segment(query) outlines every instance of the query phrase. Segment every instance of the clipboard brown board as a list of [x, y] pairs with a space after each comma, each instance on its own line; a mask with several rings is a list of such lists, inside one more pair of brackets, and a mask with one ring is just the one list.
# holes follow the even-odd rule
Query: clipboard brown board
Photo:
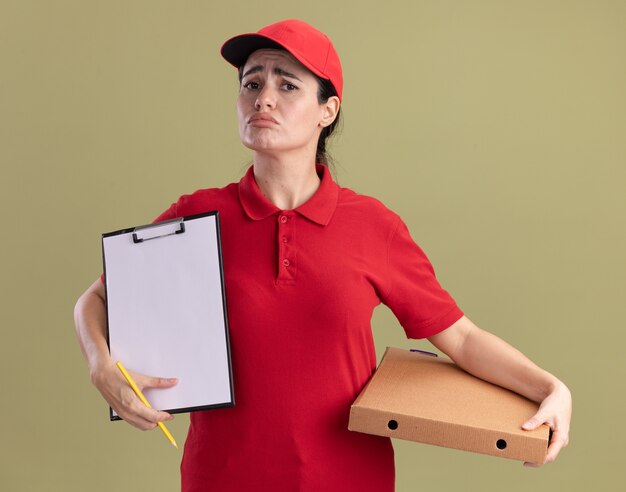
[[549, 429], [546, 424], [533, 431], [524, 431], [520, 426], [537, 411], [537, 404], [515, 393], [472, 376], [447, 359], [401, 349], [388, 347], [377, 370], [350, 409], [349, 430], [419, 442], [467, 451], [535, 463], [544, 463], [549, 439]]
[[[121, 361], [131, 371], [153, 376], [178, 378], [178, 384], [168, 389], [145, 389], [145, 396], [154, 408], [175, 413], [234, 406], [234, 398], [218, 212], [214, 211], [102, 234], [102, 245], [105, 280], [107, 325], [107, 340], [112, 359]], [[110, 420], [121, 419], [110, 408]]]

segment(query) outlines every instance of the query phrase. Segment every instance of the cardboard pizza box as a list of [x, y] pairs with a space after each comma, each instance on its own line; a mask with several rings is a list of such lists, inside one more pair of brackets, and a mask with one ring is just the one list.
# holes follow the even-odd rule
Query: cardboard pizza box
[[388, 347], [378, 368], [351, 407], [349, 430], [402, 439], [534, 463], [542, 463], [545, 459], [549, 438], [549, 429], [546, 424], [533, 431], [524, 431], [520, 426], [537, 411], [538, 405], [520, 395], [472, 376], [447, 359], [426, 353]]

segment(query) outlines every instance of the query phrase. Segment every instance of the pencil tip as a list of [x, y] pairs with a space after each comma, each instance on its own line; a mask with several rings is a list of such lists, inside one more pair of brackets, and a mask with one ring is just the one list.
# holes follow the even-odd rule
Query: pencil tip
[[174, 441], [172, 441], [173, 446], [177, 449], [178, 449], [178, 446], [176, 442]]

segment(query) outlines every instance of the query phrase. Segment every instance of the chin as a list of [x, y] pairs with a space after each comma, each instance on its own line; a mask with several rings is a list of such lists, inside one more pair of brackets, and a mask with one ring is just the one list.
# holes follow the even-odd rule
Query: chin
[[275, 142], [270, 139], [256, 137], [252, 139], [245, 138], [241, 139], [243, 145], [251, 150], [256, 151], [264, 152], [271, 151], [279, 151], [281, 147]]

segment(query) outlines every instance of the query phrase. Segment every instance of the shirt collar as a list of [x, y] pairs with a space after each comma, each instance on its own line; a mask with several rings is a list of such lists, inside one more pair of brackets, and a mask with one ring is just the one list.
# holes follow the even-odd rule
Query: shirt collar
[[[317, 164], [316, 169], [321, 181], [319, 188], [309, 200], [293, 211], [320, 225], [325, 226], [329, 223], [336, 208], [339, 194], [339, 187], [333, 180], [327, 166]], [[245, 213], [253, 220], [261, 220], [282, 211], [265, 197], [259, 188], [254, 177], [253, 166], [251, 166], [238, 184], [239, 197]]]

